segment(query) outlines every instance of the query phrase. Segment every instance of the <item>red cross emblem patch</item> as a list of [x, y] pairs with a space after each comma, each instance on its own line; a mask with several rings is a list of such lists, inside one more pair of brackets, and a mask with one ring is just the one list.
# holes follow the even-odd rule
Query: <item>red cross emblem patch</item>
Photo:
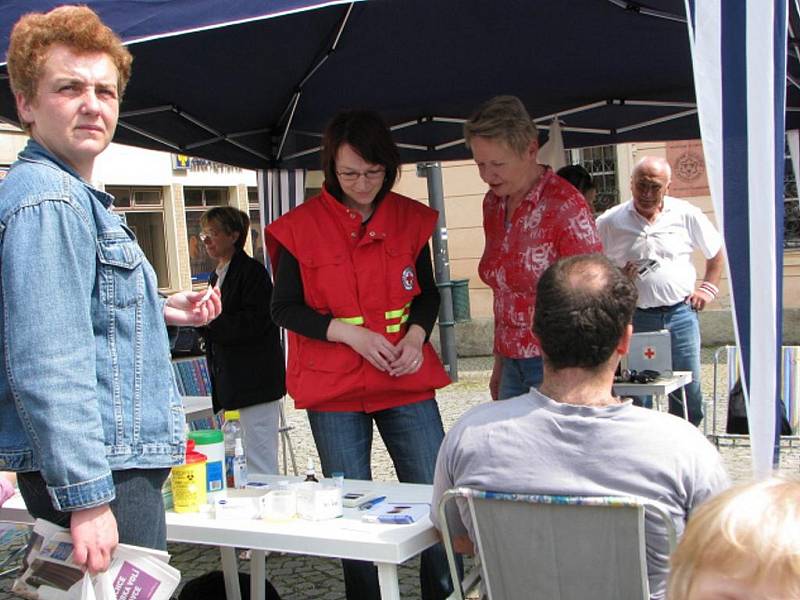
[[651, 346], [646, 346], [643, 351], [644, 356], [649, 360], [653, 360], [655, 358], [656, 354], [656, 353], [655, 349]]
[[403, 288], [407, 291], [411, 291], [414, 286], [415, 274], [413, 269], [411, 266], [407, 266], [403, 271], [401, 277]]

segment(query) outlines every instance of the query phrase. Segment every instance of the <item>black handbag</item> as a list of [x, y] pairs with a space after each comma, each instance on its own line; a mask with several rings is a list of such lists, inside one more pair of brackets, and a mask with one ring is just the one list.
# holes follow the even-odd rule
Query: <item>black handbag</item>
[[[744, 395], [740, 379], [737, 380], [729, 395], [728, 410], [726, 428], [726, 433], [731, 434], [749, 434], [749, 426], [748, 422]], [[792, 435], [791, 427], [789, 423], [783, 407], [783, 403], [780, 403], [782, 412], [781, 417], [781, 430], [780, 435]]]
[[[179, 600], [218, 600], [226, 598], [223, 571], [216, 570], [186, 582], [179, 596]], [[238, 572], [241, 598], [250, 598], [250, 575]], [[265, 600], [280, 600], [280, 596], [269, 580], [265, 580]]]

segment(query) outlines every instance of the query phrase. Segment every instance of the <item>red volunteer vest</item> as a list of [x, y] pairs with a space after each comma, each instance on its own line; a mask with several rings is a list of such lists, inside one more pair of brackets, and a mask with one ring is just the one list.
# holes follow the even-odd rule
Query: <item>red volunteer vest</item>
[[[281, 248], [286, 248], [299, 262], [306, 304], [315, 311], [380, 333], [395, 345], [405, 335], [411, 300], [420, 293], [415, 266], [417, 256], [432, 234], [437, 218], [437, 212], [416, 201], [391, 192], [380, 202], [368, 224], [365, 233], [360, 238], [361, 217], [324, 191], [266, 227], [265, 238], [274, 270]], [[451, 382], [430, 342], [423, 345], [423, 364], [417, 373], [395, 377], [379, 371], [346, 344], [315, 340], [290, 331], [287, 376], [287, 388], [297, 407], [326, 411], [358, 411], [373, 412], [432, 398], [435, 390]]]

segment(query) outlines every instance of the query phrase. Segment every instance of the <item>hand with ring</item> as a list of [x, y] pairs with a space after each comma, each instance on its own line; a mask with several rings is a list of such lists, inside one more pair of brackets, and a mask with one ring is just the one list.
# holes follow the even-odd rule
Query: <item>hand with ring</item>
[[414, 373], [420, 369], [423, 361], [423, 356], [422, 352], [425, 339], [425, 332], [419, 325], [413, 324], [409, 329], [405, 336], [397, 343], [398, 357], [390, 365], [389, 375], [397, 377]]

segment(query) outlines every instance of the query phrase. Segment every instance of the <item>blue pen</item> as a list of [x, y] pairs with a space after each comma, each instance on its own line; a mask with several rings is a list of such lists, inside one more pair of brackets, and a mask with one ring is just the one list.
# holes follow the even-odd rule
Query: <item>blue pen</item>
[[358, 510], [367, 510], [382, 502], [386, 500], [386, 496], [381, 496], [370, 500], [358, 506]]

